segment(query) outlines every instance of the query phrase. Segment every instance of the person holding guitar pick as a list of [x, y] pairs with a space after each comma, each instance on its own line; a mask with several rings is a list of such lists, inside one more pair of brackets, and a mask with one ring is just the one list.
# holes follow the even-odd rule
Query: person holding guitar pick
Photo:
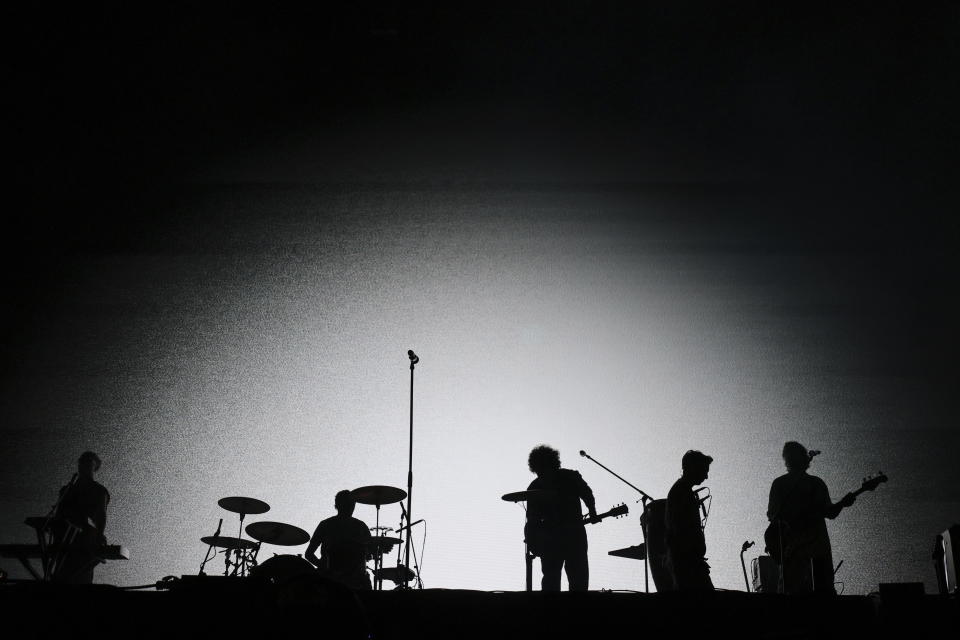
[[668, 562], [673, 580], [673, 587], [678, 590], [714, 590], [705, 556], [706, 551], [705, 538], [700, 517], [700, 501], [693, 490], [694, 486], [701, 484], [707, 479], [712, 458], [699, 451], [689, 450], [681, 457], [682, 477], [676, 481], [668, 493], [666, 508], [666, 540], [668, 552]]
[[528, 499], [525, 533], [528, 548], [532, 554], [540, 557], [543, 577], [541, 583], [543, 591], [561, 591], [561, 570], [565, 569], [571, 591], [588, 591], [589, 576], [587, 537], [580, 504], [581, 499], [586, 506], [591, 519], [597, 519], [594, 494], [578, 471], [562, 468], [558, 451], [546, 445], [539, 445], [531, 451], [528, 458], [528, 468], [538, 476], [530, 484], [527, 490], [540, 492], [540, 497]]
[[825, 481], [806, 472], [818, 451], [808, 451], [800, 442], [786, 442], [781, 453], [788, 472], [775, 479], [770, 489], [767, 516], [771, 524], [765, 535], [768, 551], [781, 566], [781, 580], [784, 593], [810, 593], [835, 594], [832, 550], [825, 519], [835, 519], [842, 509], [854, 504], [855, 496], [849, 493], [837, 503], [832, 502]]

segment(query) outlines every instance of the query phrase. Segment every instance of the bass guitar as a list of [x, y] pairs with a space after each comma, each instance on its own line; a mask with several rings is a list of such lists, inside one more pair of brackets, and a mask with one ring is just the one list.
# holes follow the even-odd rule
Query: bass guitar
[[[768, 526], [764, 534], [764, 539], [767, 551], [777, 564], [781, 564], [785, 545], [789, 551], [790, 544], [781, 545], [781, 540], [790, 542], [796, 537], [787, 523], [775, 518]], [[881, 472], [877, 473], [864, 479], [860, 488], [847, 494], [848, 498], [853, 498], [865, 492], [875, 490], [879, 485], [888, 481], [887, 476]]]

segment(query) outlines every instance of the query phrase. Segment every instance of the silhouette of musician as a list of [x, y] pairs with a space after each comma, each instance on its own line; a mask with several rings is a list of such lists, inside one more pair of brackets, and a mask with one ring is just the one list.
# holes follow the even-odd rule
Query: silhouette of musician
[[854, 504], [855, 496], [848, 494], [836, 504], [832, 502], [826, 485], [822, 479], [807, 473], [812, 457], [805, 447], [797, 442], [786, 442], [782, 454], [788, 472], [773, 481], [770, 491], [767, 516], [773, 525], [769, 531], [774, 539], [768, 539], [768, 551], [772, 543], [782, 549], [782, 578], [784, 593], [799, 593], [812, 592], [835, 594], [832, 551], [825, 518], [835, 519], [843, 508]]
[[[354, 589], [363, 590], [372, 589], [366, 570], [367, 543], [372, 539], [369, 530], [364, 522], [352, 516], [356, 502], [350, 490], [342, 490], [336, 494], [334, 505], [338, 514], [320, 522], [316, 528], [305, 553], [305, 558], [319, 569], [322, 575]], [[319, 558], [314, 554], [319, 546], [321, 553]]]
[[673, 580], [673, 587], [678, 590], [714, 590], [705, 556], [706, 551], [705, 538], [700, 516], [700, 501], [692, 488], [707, 479], [712, 458], [698, 451], [689, 450], [682, 457], [682, 476], [674, 484], [668, 493], [666, 505], [666, 539], [668, 554], [667, 560]]
[[540, 557], [542, 573], [542, 591], [561, 591], [561, 569], [566, 571], [570, 591], [587, 591], [589, 582], [588, 549], [586, 532], [580, 502], [585, 504], [591, 517], [596, 517], [595, 500], [591, 489], [576, 470], [562, 469], [558, 451], [546, 445], [539, 445], [530, 452], [528, 460], [529, 469], [538, 476], [528, 485], [528, 490], [540, 490], [545, 492], [542, 497], [528, 499], [526, 534], [528, 548], [532, 554]]
[[86, 451], [78, 458], [78, 469], [75, 478], [61, 489], [53, 525], [54, 544], [62, 550], [63, 556], [56, 569], [54, 580], [74, 584], [89, 584], [93, 582], [94, 568], [101, 560], [102, 547], [106, 545], [105, 530], [110, 495], [106, 488], [93, 478], [102, 465], [101, 460], [94, 452]]

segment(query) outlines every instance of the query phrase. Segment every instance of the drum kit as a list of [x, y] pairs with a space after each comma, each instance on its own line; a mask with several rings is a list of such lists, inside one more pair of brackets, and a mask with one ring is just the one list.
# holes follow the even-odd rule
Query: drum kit
[[[310, 539], [308, 532], [296, 526], [276, 521], [262, 521], [251, 523], [244, 528], [243, 523], [246, 515], [260, 515], [270, 511], [270, 504], [254, 498], [237, 496], [223, 498], [218, 501], [220, 508], [239, 515], [239, 529], [237, 537], [221, 535], [222, 518], [214, 535], [201, 537], [200, 541], [209, 547], [200, 567], [200, 575], [204, 575], [205, 564], [219, 553], [224, 553], [225, 568], [223, 575], [236, 577], [257, 576], [277, 581], [298, 574], [316, 571], [301, 555], [278, 554], [259, 565], [257, 558], [262, 544], [286, 547], [294, 547], [306, 544]], [[405, 490], [389, 486], [373, 485], [350, 491], [358, 504], [370, 505], [376, 507], [376, 526], [369, 528], [373, 534], [365, 545], [365, 560], [372, 563], [373, 587], [380, 590], [385, 579], [400, 585], [415, 579], [417, 574], [401, 564], [399, 554], [396, 567], [383, 567], [383, 557], [391, 552], [394, 546], [403, 544], [403, 532], [411, 526], [402, 526], [396, 530], [380, 525], [380, 507], [401, 502], [408, 496]], [[385, 535], [392, 532], [399, 533], [399, 538]], [[250, 538], [243, 538], [244, 531]]]

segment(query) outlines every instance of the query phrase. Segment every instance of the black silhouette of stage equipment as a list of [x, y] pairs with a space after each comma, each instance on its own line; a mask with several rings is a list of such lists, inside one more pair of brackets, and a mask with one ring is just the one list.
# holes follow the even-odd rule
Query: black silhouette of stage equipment
[[[84, 522], [73, 522], [57, 514], [61, 503], [69, 491], [63, 491], [46, 516], [32, 516], [25, 518], [24, 523], [35, 531], [37, 544], [8, 544], [0, 545], [0, 557], [16, 559], [35, 580], [46, 582], [72, 578], [61, 574], [66, 571], [64, 562], [71, 553], [77, 550], [74, 545], [79, 534], [94, 527], [94, 523], [88, 519]], [[84, 547], [81, 552], [90, 559], [84, 567], [75, 567], [73, 570], [79, 573], [99, 564], [111, 560], [128, 560], [130, 556], [129, 550], [121, 545], [102, 545], [97, 548]], [[67, 487], [72, 485], [78, 479], [75, 473]], [[39, 570], [34, 567], [31, 560], [39, 560]]]
[[259, 515], [270, 510], [269, 504], [254, 498], [237, 496], [221, 498], [217, 504], [225, 510], [239, 515], [239, 528], [238, 537], [220, 536], [224, 519], [220, 519], [216, 532], [211, 536], [202, 537], [200, 541], [209, 546], [200, 567], [199, 575], [206, 575], [204, 571], [206, 563], [211, 559], [211, 552], [215, 556], [217, 552], [213, 549], [223, 549], [225, 565], [224, 576], [246, 576], [249, 569], [257, 565], [257, 557], [261, 543], [243, 539], [243, 522], [246, 515]]
[[[410, 364], [410, 390], [409, 413], [409, 444], [407, 490], [406, 494], [407, 505], [402, 515], [407, 519], [408, 526], [412, 526], [412, 493], [413, 475], [412, 471], [413, 459], [413, 421], [414, 377], [415, 365], [419, 363], [419, 358], [412, 349], [407, 351]], [[410, 533], [406, 537], [403, 566], [410, 567]], [[406, 589], [409, 585], [409, 580], [405, 579], [400, 586]], [[419, 583], [419, 567], [415, 565], [417, 577]]]
[[740, 560], [742, 568], [747, 593], [751, 592], [750, 591], [750, 582], [749, 584], [746, 568], [744, 557], [744, 553], [756, 543], [753, 541], [744, 541], [741, 548], [740, 555]]
[[[525, 502], [531, 500], [544, 499], [548, 499], [554, 496], [556, 492], [545, 490], [527, 490], [508, 493], [503, 495], [501, 499], [508, 502], [519, 503]], [[528, 592], [533, 590], [532, 568], [533, 560], [536, 556], [531, 551], [529, 542], [525, 534], [524, 541], [525, 588]]]
[[[401, 509], [403, 499], [408, 497], [408, 493], [402, 489], [390, 486], [380, 485], [371, 485], [352, 490], [351, 494], [357, 503], [375, 506], [376, 510], [376, 525], [370, 530], [379, 532], [385, 529], [379, 523], [381, 506], [396, 503], [401, 503]], [[374, 590], [382, 590], [383, 572], [383, 556], [391, 551], [394, 545], [403, 544], [403, 539], [390, 537], [383, 535], [376, 535], [366, 544], [367, 550], [367, 557], [373, 560], [374, 564], [373, 574], [374, 578]], [[405, 580], [402, 586], [406, 586], [407, 582]]]
[[[31, 575], [35, 579], [40, 581], [49, 580], [55, 575], [57, 566], [70, 547], [59, 545], [20, 544], [1, 544], [0, 549], [0, 557], [18, 560]], [[129, 551], [126, 547], [119, 545], [104, 545], [95, 551], [92, 562], [97, 563], [114, 560], [127, 560], [131, 557]], [[41, 567], [48, 566], [51, 575], [45, 578], [43, 573], [37, 571], [30, 561], [35, 559], [41, 560]]]
[[663, 572], [658, 565], [654, 579], [658, 591], [662, 589], [656, 579], [659, 574], [663, 580], [667, 575], [665, 564], [665, 505], [666, 501], [662, 499], [662, 505], [651, 511], [652, 504], [656, 501], [649, 495], [592, 457], [583, 450], [579, 450], [580, 455], [593, 462], [641, 495], [641, 502], [643, 506], [643, 512], [640, 519], [643, 538], [641, 545], [646, 553], [644, 560], [644, 591], [649, 593], [649, 575], [653, 569], [651, 565], [651, 555], [654, 551], [661, 552], [660, 544], [654, 545], [650, 537], [651, 529], [657, 529], [658, 525], [653, 522], [660, 518], [659, 529], [663, 534], [662, 547], [663, 559], [657, 558], [657, 565], [663, 564]]
[[646, 556], [646, 545], [642, 543], [640, 544], [614, 550], [608, 552], [608, 555], [612, 556], [638, 560], [645, 560]]
[[374, 576], [381, 584], [383, 580], [387, 580], [399, 585], [415, 580], [416, 575], [413, 571], [402, 565], [395, 567], [388, 567], [374, 570]]
[[[527, 490], [504, 494], [501, 498], [503, 501], [517, 503], [526, 502], [532, 500], [550, 500], [556, 496], [556, 492], [549, 490]], [[527, 591], [532, 591], [532, 563], [537, 554], [532, 553], [529, 537], [534, 534], [525, 525], [524, 548], [525, 582]], [[606, 511], [595, 516], [583, 515], [584, 524], [597, 524], [609, 517], [617, 518], [625, 516], [630, 512], [626, 504], [621, 503]]]
[[268, 521], [263, 521], [249, 524], [245, 530], [250, 537], [261, 543], [279, 546], [299, 546], [307, 543], [311, 536], [304, 530], [296, 526], [280, 522]]

